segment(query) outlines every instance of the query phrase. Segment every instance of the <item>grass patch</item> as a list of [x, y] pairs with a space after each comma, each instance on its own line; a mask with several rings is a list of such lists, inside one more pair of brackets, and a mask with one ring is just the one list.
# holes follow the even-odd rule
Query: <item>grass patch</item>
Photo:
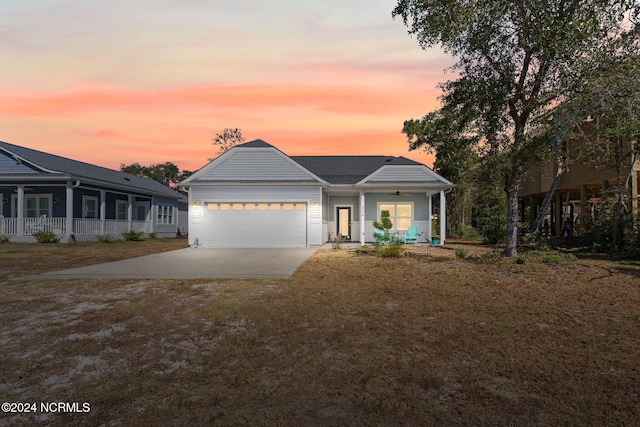
[[568, 253], [552, 252], [554, 253], [549, 253], [545, 254], [541, 257], [541, 261], [547, 264], [555, 265], [559, 265], [566, 262], [572, 262], [577, 260], [577, 257], [575, 255]]

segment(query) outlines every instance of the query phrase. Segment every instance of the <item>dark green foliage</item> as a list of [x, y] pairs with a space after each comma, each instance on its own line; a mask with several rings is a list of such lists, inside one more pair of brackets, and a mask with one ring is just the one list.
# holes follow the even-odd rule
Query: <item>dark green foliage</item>
[[390, 214], [388, 210], [384, 210], [382, 211], [381, 212], [381, 219], [379, 223], [376, 219], [373, 224], [375, 229], [376, 228], [382, 230], [388, 233], [390, 229], [394, 227], [390, 219]]
[[617, 210], [615, 205], [606, 200], [597, 206], [593, 215], [584, 225], [584, 231], [585, 245], [593, 250], [593, 252], [604, 253], [623, 253], [631, 257], [640, 258], [640, 227], [638, 226], [640, 219], [629, 212], [624, 212], [617, 218]]
[[529, 257], [521, 254], [517, 256], [515, 262], [517, 264], [524, 265], [529, 259]]
[[99, 242], [104, 243], [112, 243], [115, 241], [113, 236], [111, 235], [96, 235], [96, 239], [97, 238]]
[[39, 243], [57, 243], [59, 240], [56, 234], [50, 231], [39, 231], [35, 233], [33, 233], [33, 235]]
[[382, 257], [389, 257], [404, 258], [406, 255], [406, 249], [402, 246], [398, 244], [391, 244], [391, 245], [380, 248], [378, 251]]
[[[439, 85], [443, 90], [441, 110], [426, 115], [421, 121], [406, 122], [404, 130], [408, 137], [411, 149], [426, 147], [438, 151], [469, 144], [484, 158], [493, 163], [507, 198], [505, 222], [506, 256], [517, 257], [518, 190], [525, 170], [530, 164], [544, 162], [557, 153], [558, 143], [571, 126], [560, 126], [549, 119], [549, 112], [566, 98], [566, 88], [582, 83], [583, 77], [575, 74], [575, 65], [611, 35], [625, 33], [637, 38], [633, 23], [624, 31], [626, 12], [639, 10], [637, 2], [626, 0], [606, 0], [594, 2], [564, 1], [513, 2], [506, 0], [481, 1], [439, 0], [398, 0], [392, 16], [401, 18], [423, 48], [438, 46], [459, 61], [452, 67], [458, 77]], [[456, 147], [457, 154], [465, 152]]]
[[507, 212], [505, 192], [495, 184], [490, 184], [477, 196], [474, 214], [477, 223], [477, 227], [486, 242], [490, 244], [495, 244], [504, 242], [506, 233], [506, 216]]
[[457, 248], [455, 251], [455, 255], [457, 259], [461, 259], [463, 260], [467, 258], [467, 253], [466, 249], [462, 248]]
[[8, 243], [10, 240], [10, 238], [9, 237], [4, 235], [0, 235], [0, 244], [4, 243]]
[[120, 166], [120, 171], [133, 175], [151, 179], [161, 183], [166, 186], [171, 187], [175, 187], [177, 183], [189, 177], [194, 172], [186, 170], [180, 171], [178, 167], [171, 162], [166, 162], [147, 166], [141, 165], [138, 163], [133, 163], [128, 165], [122, 164]]
[[133, 230], [121, 233], [124, 239], [128, 241], [141, 241], [144, 233], [142, 232], [137, 232]]
[[373, 223], [374, 228], [383, 232], [383, 238], [378, 238], [374, 233], [374, 238], [376, 238], [376, 241], [381, 240], [381, 243], [388, 243], [392, 240], [393, 236], [391, 236], [389, 230], [393, 228], [392, 220], [391, 222], [390, 218], [390, 214], [388, 210], [383, 210], [380, 215], [381, 215], [380, 223], [375, 219]]
[[565, 262], [570, 261], [575, 261], [578, 259], [575, 255], [568, 253], [555, 252], [551, 252], [546, 254], [542, 256], [541, 261], [548, 264], [555, 265], [559, 265]]

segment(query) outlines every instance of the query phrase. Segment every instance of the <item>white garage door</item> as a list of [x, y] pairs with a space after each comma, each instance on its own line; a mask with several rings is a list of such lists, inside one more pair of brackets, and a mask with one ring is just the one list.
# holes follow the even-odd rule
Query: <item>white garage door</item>
[[307, 203], [283, 203], [273, 202], [271, 203], [206, 203], [207, 208], [205, 222], [205, 229], [203, 246], [218, 247], [255, 247], [259, 248], [278, 247], [307, 247]]

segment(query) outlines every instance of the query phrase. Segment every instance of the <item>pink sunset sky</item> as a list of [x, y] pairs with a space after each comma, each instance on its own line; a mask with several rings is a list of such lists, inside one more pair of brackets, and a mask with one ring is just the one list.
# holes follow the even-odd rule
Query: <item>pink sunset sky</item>
[[421, 151], [410, 152], [402, 128], [405, 119], [421, 117], [438, 106], [438, 83], [452, 77], [443, 71], [454, 62], [438, 50], [422, 51], [401, 22], [391, 18], [394, 0], [304, 0], [300, 2], [243, 0], [109, 0], [27, 0], [0, 3], [0, 140], [115, 169], [123, 162], [148, 164], [171, 161], [183, 169], [198, 170], [216, 153], [211, 138], [225, 127], [241, 128], [247, 140], [262, 138], [290, 155], [346, 155], [379, 154], [403, 156], [431, 165], [434, 157]]

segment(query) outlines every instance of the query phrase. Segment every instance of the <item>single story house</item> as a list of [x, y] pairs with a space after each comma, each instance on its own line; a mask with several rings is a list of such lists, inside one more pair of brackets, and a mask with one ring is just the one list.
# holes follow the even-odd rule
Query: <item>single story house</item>
[[189, 244], [210, 247], [304, 247], [324, 244], [333, 235], [342, 235], [345, 239], [362, 243], [374, 241], [373, 221], [379, 219], [381, 211], [388, 210], [393, 224], [392, 232], [400, 234], [412, 226], [417, 226], [420, 233], [420, 241], [425, 242], [432, 237], [433, 197], [439, 197], [440, 204], [439, 233], [441, 245], [445, 240], [445, 195], [454, 185], [423, 164], [402, 157], [384, 156], [289, 156], [263, 140], [254, 140], [232, 148], [179, 184], [189, 190]]
[[154, 232], [160, 237], [175, 237], [178, 232], [185, 234], [187, 225], [179, 226], [181, 216], [186, 218], [188, 207], [185, 196], [155, 181], [0, 141], [0, 198], [2, 205], [0, 212], [0, 235], [9, 237], [13, 241], [35, 241], [33, 233], [40, 231], [51, 231], [60, 237], [61, 241], [78, 240], [94, 240], [101, 235], [111, 235], [118, 238], [122, 232], [133, 230], [148, 233]]

